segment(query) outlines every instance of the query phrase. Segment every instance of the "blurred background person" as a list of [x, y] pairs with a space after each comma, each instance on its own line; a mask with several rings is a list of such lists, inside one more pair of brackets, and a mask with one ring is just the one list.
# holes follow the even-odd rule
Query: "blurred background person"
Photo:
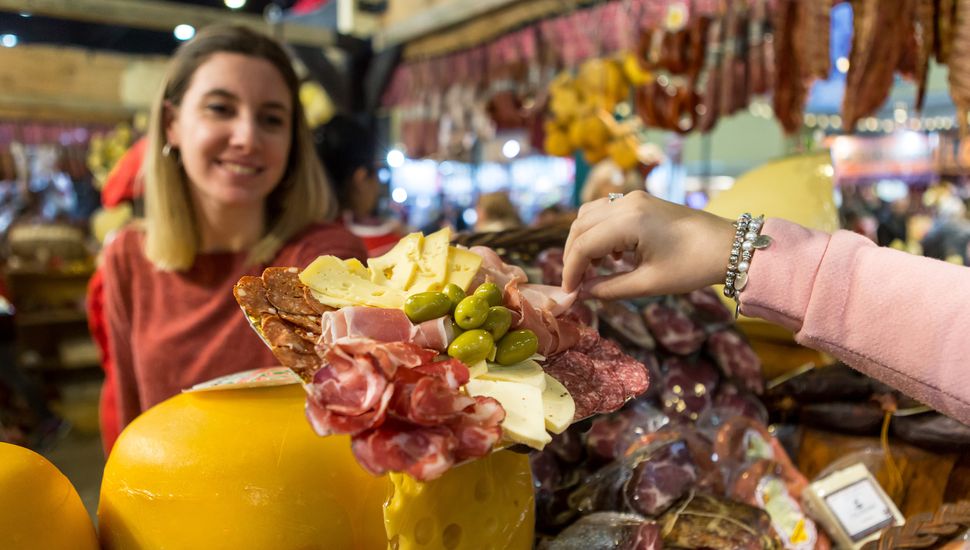
[[522, 220], [517, 210], [513, 204], [507, 192], [499, 191], [480, 195], [476, 207], [477, 217], [475, 227], [475, 232], [494, 232], [517, 228], [522, 226]]
[[636, 171], [624, 171], [621, 167], [611, 160], [603, 160], [595, 165], [590, 171], [584, 181], [580, 197], [584, 204], [602, 198], [608, 197], [610, 193], [616, 193], [625, 194], [636, 189], [644, 189], [643, 177]]
[[376, 172], [376, 139], [373, 132], [349, 115], [337, 114], [326, 123], [316, 129], [314, 133], [316, 151], [328, 174], [341, 210], [340, 216], [347, 228], [362, 240], [370, 256], [379, 256], [392, 247], [403, 235], [405, 231], [400, 222], [394, 218], [379, 215], [378, 208], [383, 191]]

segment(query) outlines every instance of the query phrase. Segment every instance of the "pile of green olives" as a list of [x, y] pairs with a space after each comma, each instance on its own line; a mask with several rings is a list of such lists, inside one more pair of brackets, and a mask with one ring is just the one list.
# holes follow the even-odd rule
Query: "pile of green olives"
[[495, 283], [485, 282], [469, 296], [457, 285], [449, 284], [442, 292], [422, 292], [411, 295], [405, 301], [404, 310], [409, 319], [416, 324], [450, 314], [456, 336], [448, 348], [448, 354], [469, 365], [485, 360], [490, 360], [503, 365], [511, 365], [522, 361], [535, 354], [538, 348], [538, 340], [533, 331], [527, 329], [510, 331], [512, 320], [511, 311], [502, 305], [502, 292]]

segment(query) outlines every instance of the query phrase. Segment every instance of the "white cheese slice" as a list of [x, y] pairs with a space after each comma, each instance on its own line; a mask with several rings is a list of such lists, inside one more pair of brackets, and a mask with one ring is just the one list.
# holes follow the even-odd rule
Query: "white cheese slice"
[[512, 442], [524, 444], [541, 451], [551, 440], [551, 436], [545, 431], [543, 413], [542, 392], [535, 386], [511, 382], [477, 379], [473, 379], [465, 386], [470, 396], [480, 395], [492, 397], [501, 403], [506, 412], [506, 416], [501, 425], [504, 437]]
[[448, 272], [445, 284], [453, 283], [460, 287], [462, 290], [467, 291], [471, 282], [478, 272], [482, 262], [482, 258], [469, 250], [452, 246], [449, 250], [447, 269]]
[[371, 279], [371, 273], [369, 269], [361, 263], [358, 259], [354, 258], [350, 258], [343, 261], [351, 273], [353, 273], [365, 279]]
[[546, 376], [541, 366], [534, 361], [528, 360], [519, 363], [507, 366], [492, 363], [488, 364], [487, 372], [480, 377], [483, 379], [513, 382], [531, 385], [543, 390], [546, 388]]
[[483, 360], [468, 366], [469, 371], [471, 379], [479, 378], [488, 372], [488, 367], [485, 360]]
[[451, 234], [450, 228], [446, 227], [424, 238], [420, 256], [417, 260], [417, 272], [413, 282], [407, 289], [409, 294], [420, 292], [443, 290], [448, 273], [448, 262]]
[[542, 395], [544, 420], [545, 428], [551, 432], [557, 434], [561, 433], [571, 425], [575, 412], [575, 403], [568, 391], [558, 380], [544, 373], [546, 385]]
[[418, 267], [417, 261], [420, 257], [424, 238], [421, 233], [411, 233], [403, 238], [389, 251], [382, 256], [369, 259], [368, 264], [371, 272], [370, 279], [374, 283], [393, 287], [400, 290], [406, 290], [414, 281]]
[[348, 304], [387, 308], [403, 308], [405, 294], [397, 289], [376, 284], [353, 273], [342, 260], [333, 256], [320, 256], [298, 275], [302, 283], [314, 290], [314, 296], [323, 303], [332, 307], [344, 307]]

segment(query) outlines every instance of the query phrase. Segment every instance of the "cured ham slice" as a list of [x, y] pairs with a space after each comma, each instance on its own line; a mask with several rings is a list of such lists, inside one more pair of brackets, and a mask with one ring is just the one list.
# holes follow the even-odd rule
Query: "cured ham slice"
[[376, 475], [389, 471], [407, 472], [419, 480], [435, 479], [457, 462], [486, 455], [501, 437], [501, 424], [506, 412], [495, 399], [466, 396], [458, 391], [470, 378], [467, 366], [455, 359], [433, 362], [437, 352], [406, 342], [383, 342], [366, 338], [343, 338], [317, 347], [325, 365], [316, 372], [308, 387], [307, 416], [314, 430], [320, 435], [351, 434], [354, 453], [361, 465]]
[[[575, 346], [579, 341], [579, 325], [567, 319], [557, 318], [548, 310], [539, 308], [529, 300], [516, 281], [512, 281], [504, 287], [505, 304], [513, 313], [513, 326], [517, 329], [530, 329], [536, 334], [539, 343], [538, 352], [543, 355], [548, 356], [563, 352]], [[535, 288], [542, 285], [526, 285], [530, 287], [528, 295], [536, 296]]]
[[384, 342], [411, 342], [421, 347], [440, 351], [445, 350], [455, 334], [446, 316], [413, 325], [402, 310], [355, 306], [324, 313], [321, 319], [322, 330], [321, 345], [329, 345], [343, 338], [366, 338]]
[[493, 282], [500, 288], [504, 288], [511, 281], [523, 284], [528, 282], [528, 277], [523, 269], [505, 263], [493, 249], [482, 246], [476, 246], [469, 249], [472, 253], [479, 255], [483, 260], [477, 275], [471, 282], [469, 290], [473, 290], [483, 282]]

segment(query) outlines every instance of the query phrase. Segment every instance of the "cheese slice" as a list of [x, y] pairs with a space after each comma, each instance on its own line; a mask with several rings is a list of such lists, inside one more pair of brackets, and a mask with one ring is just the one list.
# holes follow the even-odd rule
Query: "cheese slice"
[[448, 262], [451, 234], [450, 228], [446, 227], [424, 238], [420, 256], [417, 260], [417, 273], [413, 283], [407, 289], [409, 294], [420, 292], [443, 290], [448, 273]]
[[471, 379], [479, 378], [488, 372], [488, 366], [484, 360], [478, 362], [468, 366], [469, 371]]
[[534, 386], [543, 391], [546, 387], [546, 376], [540, 365], [534, 361], [527, 360], [522, 362], [508, 366], [504, 366], [496, 364], [488, 364], [488, 368], [486, 373], [480, 376], [481, 379], [504, 381], [520, 383]]
[[342, 260], [333, 256], [320, 256], [299, 274], [300, 280], [313, 291], [316, 298], [323, 303], [332, 307], [344, 307], [348, 304], [387, 308], [403, 308], [405, 296], [402, 291], [386, 286], [378, 285], [352, 272]]
[[380, 257], [372, 258], [367, 262], [371, 272], [370, 279], [374, 283], [393, 287], [400, 290], [406, 290], [414, 281], [418, 267], [417, 261], [420, 257], [424, 238], [421, 233], [411, 233], [403, 238], [389, 251]]
[[506, 412], [506, 416], [501, 425], [504, 437], [512, 442], [524, 444], [541, 451], [551, 440], [551, 436], [545, 430], [543, 413], [542, 392], [538, 387], [526, 384], [502, 381], [473, 379], [465, 386], [470, 396], [480, 395], [492, 397], [501, 403]]
[[545, 428], [555, 434], [561, 433], [571, 425], [575, 412], [575, 403], [568, 391], [559, 381], [545, 373], [546, 385], [542, 395], [544, 420]]
[[369, 269], [361, 263], [359, 259], [353, 258], [343, 260], [349, 270], [353, 273], [363, 278], [367, 279], [371, 279], [371, 273]]
[[467, 291], [471, 282], [478, 272], [482, 262], [482, 257], [466, 249], [451, 246], [449, 250], [447, 272], [446, 285], [451, 283], [455, 284], [465, 291]]

